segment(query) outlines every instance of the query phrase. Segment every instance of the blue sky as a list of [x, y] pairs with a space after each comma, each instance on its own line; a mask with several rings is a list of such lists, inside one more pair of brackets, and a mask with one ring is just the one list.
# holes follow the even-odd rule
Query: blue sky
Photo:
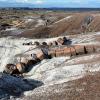
[[3, 7], [8, 7], [19, 6], [34, 7], [89, 7], [87, 8], [92, 7], [96, 7], [94, 8], [99, 7], [100, 7], [100, 0], [0, 0], [0, 6]]

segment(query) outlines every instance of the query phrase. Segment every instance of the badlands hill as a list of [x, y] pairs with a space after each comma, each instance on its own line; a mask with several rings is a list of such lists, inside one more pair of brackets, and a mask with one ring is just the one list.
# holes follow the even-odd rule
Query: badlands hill
[[[20, 12], [17, 12], [18, 15], [13, 16], [11, 11], [9, 16], [2, 15], [4, 16], [0, 19], [3, 21], [5, 20], [6, 23], [2, 23], [0, 27], [0, 37], [1, 35], [0, 42], [0, 100], [100, 100], [100, 24], [100, 17], [99, 12], [85, 12], [81, 13], [63, 12], [49, 12], [45, 13], [35, 12], [35, 14], [31, 14], [34, 12], [22, 13], [22, 16], [18, 16]], [[44, 42], [48, 44], [52, 43], [48, 49], [53, 49], [57, 48], [54, 53], [59, 53], [48, 59], [46, 57], [41, 60], [37, 63], [33, 64], [29, 63], [33, 66], [27, 66], [30, 70], [21, 74], [14, 75], [10, 73], [4, 73], [5, 67], [8, 64], [17, 64], [18, 62], [22, 62], [26, 63], [27, 59], [32, 61], [31, 54], [39, 54], [42, 47], [38, 47], [35, 43], [38, 42], [42, 45]], [[58, 38], [66, 37], [71, 42], [67, 44], [55, 44]], [[67, 55], [62, 54], [62, 51], [56, 52], [64, 48], [62, 47], [67, 48], [67, 52], [72, 55]], [[75, 47], [78, 47], [71, 50], [73, 51], [68, 52], [68, 49]], [[9, 17], [10, 17], [10, 22], [7, 21]], [[80, 47], [86, 47], [84, 50]], [[25, 59], [24, 62], [21, 57]]]
[[34, 29], [29, 30], [25, 31], [21, 34], [20, 35], [20, 36], [27, 37], [38, 37], [36, 38], [43, 37], [51, 37], [64, 35], [68, 35], [68, 34], [72, 35], [79, 34], [87, 32], [96, 32], [100, 31], [100, 24], [99, 26], [100, 22], [100, 17], [99, 13], [93, 14], [95, 13], [77, 13], [73, 14], [70, 14], [66, 16], [66, 15], [62, 18], [59, 20], [58, 18], [58, 20], [51, 23], [47, 22], [50, 24], [44, 25], [39, 24], [41, 25], [39, 26]]
[[[37, 12], [34, 12], [30, 11], [30, 13], [26, 13], [25, 11], [22, 12], [22, 16], [20, 11], [17, 11], [17, 13], [12, 12], [16, 15], [17, 16], [12, 16], [12, 13], [7, 17], [8, 16], [4, 16], [0, 19], [2, 23], [1, 25], [1, 29], [0, 36], [12, 36], [30, 38], [42, 38], [58, 36], [65, 35], [71, 35], [80, 34], [88, 32], [96, 32], [100, 31], [100, 16], [99, 12], [79, 12], [81, 13], [75, 12], [59, 12], [61, 11], [56, 12], [50, 11], [52, 12], [45, 12], [45, 13], [41, 11], [41, 13]], [[10, 23], [9, 21], [10, 19]], [[12, 26], [9, 26], [10, 25]]]

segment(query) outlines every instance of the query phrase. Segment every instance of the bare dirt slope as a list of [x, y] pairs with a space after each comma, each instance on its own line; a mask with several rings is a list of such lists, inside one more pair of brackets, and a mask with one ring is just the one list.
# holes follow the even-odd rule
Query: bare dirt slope
[[[12, 24], [10, 24], [11, 30], [10, 29], [4, 30], [1, 31], [0, 34], [1, 37], [6, 36], [24, 37], [27, 38], [44, 38], [57, 36], [66, 35], [71, 35], [80, 34], [88, 32], [96, 32], [100, 31], [100, 16], [99, 12], [83, 12], [78, 13], [60, 12], [53, 12], [49, 13], [48, 11], [48, 13], [41, 15], [43, 14], [31, 15], [25, 15], [22, 19], [22, 17], [17, 18], [17, 20], [15, 19], [12, 20]], [[1, 25], [2, 26], [3, 24], [0, 25], [1, 29], [0, 30], [2, 29]], [[7, 24], [9, 25], [8, 22]]]
[[[67, 15], [65, 17], [57, 21], [46, 26], [38, 27], [35, 29], [25, 31], [19, 36], [24, 36], [28, 37], [29, 34], [29, 37], [39, 37], [37, 38], [44, 37], [50, 37], [63, 35], [74, 34], [79, 34], [89, 32], [96, 32], [100, 31], [99, 29], [100, 29], [99, 27], [100, 21], [99, 22], [100, 17], [98, 12], [97, 14], [96, 12], [95, 17], [93, 13], [77, 13], [73, 14]], [[41, 35], [42, 34], [44, 35]]]

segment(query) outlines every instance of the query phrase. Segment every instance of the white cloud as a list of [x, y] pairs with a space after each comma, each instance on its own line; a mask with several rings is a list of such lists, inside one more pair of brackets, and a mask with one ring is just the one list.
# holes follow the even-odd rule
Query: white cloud
[[3, 2], [7, 1], [5, 2], [12, 2], [21, 3], [25, 3], [38, 4], [43, 4], [44, 2], [44, 0], [10, 0], [12, 1], [8, 0], [0, 0], [1, 1], [5, 1]]
[[39, 4], [43, 4], [44, 1], [42, 0], [36, 0], [36, 2], [34, 3]]

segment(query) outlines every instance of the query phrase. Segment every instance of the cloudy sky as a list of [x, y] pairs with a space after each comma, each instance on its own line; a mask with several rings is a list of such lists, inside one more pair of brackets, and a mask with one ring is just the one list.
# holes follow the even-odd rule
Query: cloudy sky
[[15, 6], [19, 6], [34, 7], [100, 7], [100, 0], [0, 0], [0, 7], [8, 7], [12, 6], [11, 7]]

